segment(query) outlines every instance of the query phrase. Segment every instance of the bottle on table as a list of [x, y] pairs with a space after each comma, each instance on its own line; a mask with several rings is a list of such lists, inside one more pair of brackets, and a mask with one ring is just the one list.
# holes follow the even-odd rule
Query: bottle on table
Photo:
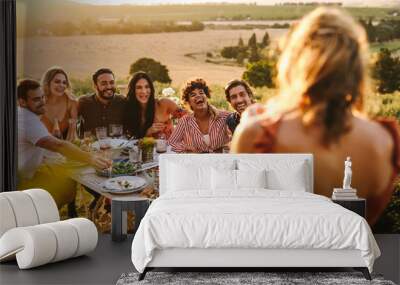
[[[70, 118], [68, 121], [69, 125], [68, 133], [66, 139], [67, 140], [74, 143], [79, 141], [78, 131], [76, 127], [77, 121], [78, 120]], [[72, 133], [71, 128], [75, 128], [75, 132], [74, 130]]]
[[159, 153], [165, 153], [167, 150], [167, 142], [165, 134], [161, 133], [160, 133], [157, 140], [156, 147], [156, 152]]

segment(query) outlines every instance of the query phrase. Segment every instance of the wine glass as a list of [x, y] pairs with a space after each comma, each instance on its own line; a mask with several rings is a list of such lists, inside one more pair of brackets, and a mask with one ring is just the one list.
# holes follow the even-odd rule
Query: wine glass
[[107, 128], [105, 127], [97, 127], [96, 129], [95, 127], [96, 136], [98, 140], [101, 140], [107, 138]]
[[129, 151], [129, 160], [132, 164], [137, 166], [140, 165], [142, 159], [142, 155], [141, 150], [138, 146], [134, 145], [133, 145], [131, 149]]
[[122, 136], [123, 134], [123, 126], [120, 124], [110, 124], [110, 136], [113, 137], [118, 138]]

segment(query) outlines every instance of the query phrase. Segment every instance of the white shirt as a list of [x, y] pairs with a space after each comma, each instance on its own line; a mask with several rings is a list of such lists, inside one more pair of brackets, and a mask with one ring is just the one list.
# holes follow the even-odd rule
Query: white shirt
[[44, 125], [40, 120], [38, 115], [23, 107], [18, 107], [18, 175], [22, 178], [28, 179], [32, 178], [36, 170], [43, 160], [44, 149], [35, 145], [40, 139], [44, 137], [51, 136], [47, 129]]
[[210, 135], [208, 134], [206, 134], [204, 135], [203, 136], [204, 141], [209, 148], [210, 145]]

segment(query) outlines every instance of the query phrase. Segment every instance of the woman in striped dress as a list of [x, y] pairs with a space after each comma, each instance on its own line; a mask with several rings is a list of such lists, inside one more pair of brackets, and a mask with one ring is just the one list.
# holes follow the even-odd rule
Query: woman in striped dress
[[210, 91], [205, 81], [200, 78], [188, 80], [182, 91], [182, 99], [185, 103], [193, 112], [185, 116], [180, 119], [169, 140], [171, 146], [173, 151], [178, 152], [208, 153], [213, 152], [221, 152], [224, 145], [228, 143], [230, 139], [229, 133], [226, 124], [226, 119], [230, 112], [218, 110], [208, 102], [210, 95]]

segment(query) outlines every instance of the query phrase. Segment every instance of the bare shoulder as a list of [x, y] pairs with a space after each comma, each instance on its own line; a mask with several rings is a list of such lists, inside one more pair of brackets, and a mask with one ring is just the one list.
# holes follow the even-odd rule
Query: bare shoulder
[[239, 134], [246, 135], [257, 135], [263, 132], [263, 128], [261, 123], [265, 121], [265, 117], [264, 119], [263, 116], [259, 116], [259, 117], [254, 118], [244, 121], [242, 125], [241, 123], [238, 127]]
[[78, 100], [77, 98], [73, 96], [70, 96], [68, 97], [69, 103], [71, 106], [72, 107], [77, 107], [78, 105]]
[[393, 151], [394, 147], [394, 140], [392, 135], [388, 129], [384, 127], [384, 125], [374, 120], [362, 117], [356, 116], [353, 121], [353, 125], [356, 135], [360, 136], [363, 140], [363, 141], [368, 142], [371, 146], [376, 151], [379, 156], [386, 156], [390, 155]]
[[392, 144], [393, 139], [392, 138], [390, 133], [388, 129], [383, 126], [382, 124], [377, 121], [362, 117], [357, 116], [355, 117], [354, 118], [354, 127], [355, 127], [361, 131], [365, 136], [370, 138], [380, 143], [385, 145], [388, 144]]
[[178, 107], [176, 103], [172, 100], [168, 98], [161, 98], [157, 100], [157, 102], [161, 108], [168, 109], [174, 109]]
[[264, 135], [264, 129], [261, 123], [265, 121], [264, 116], [256, 116], [258, 117], [253, 117], [246, 120], [240, 123], [236, 129], [233, 137], [232, 142], [231, 148], [233, 153], [250, 153], [259, 152], [256, 146], [256, 142]]

